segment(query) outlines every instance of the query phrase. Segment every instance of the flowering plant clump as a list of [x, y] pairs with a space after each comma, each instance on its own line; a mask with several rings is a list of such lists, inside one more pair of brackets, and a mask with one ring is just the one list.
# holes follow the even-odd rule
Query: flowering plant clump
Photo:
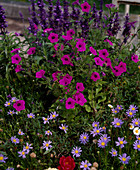
[[[138, 50], [140, 45], [131, 44], [132, 40], [139, 31], [135, 29], [136, 34], [132, 36], [131, 32], [135, 27], [135, 22], [130, 22], [127, 14], [125, 20], [123, 27], [120, 27], [118, 9], [112, 4], [106, 4], [106, 13], [103, 9], [103, 0], [100, 1], [100, 9], [97, 11], [95, 2], [92, 7], [88, 1], [79, 2], [75, 0], [70, 7], [66, 0], [63, 1], [63, 7], [58, 0], [54, 7], [51, 0], [48, 0], [48, 10], [46, 10], [44, 0], [38, 0], [36, 4], [34, 0], [30, 0], [31, 2], [29, 26], [22, 34], [2, 32], [0, 39], [0, 50], [1, 70], [0, 79], [1, 84], [0, 89], [1, 93], [0, 98], [1, 104], [0, 108], [1, 116], [0, 120], [2, 124], [1, 130], [1, 144], [2, 148], [0, 154], [1, 169], [55, 169], [63, 170], [96, 169], [138, 169], [139, 165], [140, 137], [139, 97], [139, 55]], [[0, 19], [4, 17], [3, 23], [5, 23], [4, 12], [0, 12]], [[118, 33], [122, 35], [121, 39], [117, 38]], [[6, 29], [6, 25], [0, 26]], [[22, 36], [24, 40], [19, 39]], [[0, 10], [3, 10], [0, 6]]]

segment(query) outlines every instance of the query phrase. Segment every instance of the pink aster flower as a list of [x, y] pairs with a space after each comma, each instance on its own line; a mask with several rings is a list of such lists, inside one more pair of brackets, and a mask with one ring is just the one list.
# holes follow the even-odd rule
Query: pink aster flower
[[100, 57], [95, 57], [94, 60], [97, 66], [98, 65], [103, 66], [104, 62], [104, 61], [101, 60]]
[[105, 49], [101, 49], [103, 50], [99, 50], [99, 57], [100, 57], [104, 59], [109, 56], [109, 54], [107, 50]]
[[78, 50], [76, 50], [82, 52], [86, 50], [86, 46], [85, 42], [81, 41], [78, 41], [76, 44], [76, 48], [78, 48]]
[[11, 53], [18, 53], [18, 51], [22, 48], [17, 48], [13, 50], [12, 49]]
[[23, 100], [19, 100], [17, 101], [13, 104], [13, 107], [18, 111], [24, 110], [25, 108], [25, 101]]
[[49, 37], [48, 35], [48, 38], [52, 44], [53, 43], [58, 42], [58, 34], [53, 33], [50, 33]]
[[15, 71], [16, 73], [21, 71], [22, 69], [21, 70], [21, 65], [17, 65], [17, 68], [16, 66]]
[[67, 108], [65, 109], [73, 109], [75, 106], [75, 100], [69, 97], [66, 101], [65, 107]]
[[15, 64], [19, 64], [20, 60], [21, 62], [21, 57], [17, 54], [15, 54], [15, 55], [11, 57], [12, 63]]
[[36, 78], [42, 78], [44, 76], [45, 72], [44, 70], [40, 70], [39, 72], [36, 72]]
[[36, 47], [33, 47], [29, 48], [29, 50], [27, 52], [28, 55], [31, 55], [35, 53]]
[[85, 88], [84, 87], [83, 83], [81, 83], [77, 82], [76, 87], [77, 90], [82, 92]]
[[97, 55], [97, 53], [95, 49], [91, 46], [90, 48], [89, 46], [90, 51], [93, 55]]
[[66, 36], [72, 36], [76, 33], [75, 32], [73, 29], [69, 29], [71, 30], [68, 30], [66, 34], [68, 35]]
[[71, 63], [69, 55], [65, 55], [61, 58], [63, 65], [69, 65]]
[[133, 60], [136, 64], [139, 60], [137, 55], [132, 55], [132, 58], [131, 56], [132, 62]]
[[91, 7], [88, 3], [89, 2], [83, 2], [85, 3], [81, 4], [82, 11], [85, 12], [89, 12], [89, 11]]
[[93, 72], [91, 76], [91, 79], [94, 81], [98, 81], [96, 80], [100, 79], [100, 77], [99, 73], [95, 72]]

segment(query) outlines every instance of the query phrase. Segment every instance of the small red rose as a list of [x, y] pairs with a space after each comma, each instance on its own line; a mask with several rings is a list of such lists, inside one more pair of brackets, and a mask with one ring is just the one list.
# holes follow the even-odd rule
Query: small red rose
[[61, 170], [74, 170], [75, 166], [75, 164], [74, 159], [70, 156], [67, 157], [63, 156], [62, 156], [59, 161], [60, 165], [59, 167], [58, 165], [58, 169]]

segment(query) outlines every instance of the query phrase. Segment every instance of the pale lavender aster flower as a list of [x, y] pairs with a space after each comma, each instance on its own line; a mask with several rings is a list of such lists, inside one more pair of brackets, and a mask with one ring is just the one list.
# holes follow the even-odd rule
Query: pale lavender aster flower
[[117, 105], [117, 109], [120, 110], [124, 109], [123, 108], [122, 105]]
[[119, 155], [119, 158], [123, 164], [128, 164], [129, 160], [131, 159], [129, 155], [128, 158], [126, 153], [123, 153], [121, 157], [121, 155]]
[[62, 130], [64, 130], [65, 133], [67, 133], [68, 127], [65, 123], [64, 126], [62, 123], [61, 126], [58, 127]]
[[90, 170], [90, 168], [89, 167], [93, 164], [89, 163], [86, 159], [85, 161], [82, 161], [80, 167], [81, 168], [83, 168], [83, 170]]
[[18, 113], [16, 112], [13, 110], [13, 111], [9, 110], [8, 113], [8, 115], [12, 115]]
[[105, 140], [100, 138], [98, 141], [98, 147], [103, 148], [105, 148], [107, 145], [107, 141]]
[[101, 135], [101, 132], [104, 130], [101, 128], [94, 128], [92, 132], [91, 130], [91, 134], [93, 135], [94, 138], [96, 135]]
[[6, 157], [2, 154], [0, 154], [0, 162], [6, 163], [6, 161], [5, 160], [9, 158], [7, 157]]
[[32, 113], [28, 114], [27, 113], [28, 118], [35, 118], [35, 115]]
[[17, 138], [16, 137], [16, 136], [12, 137], [11, 138], [12, 143], [16, 143], [15, 144], [19, 143], [19, 139]]
[[139, 142], [140, 140], [140, 136], [136, 136], [136, 138]]
[[71, 154], [72, 152], [73, 156], [80, 157], [81, 153], [79, 152], [82, 152], [81, 147], [78, 148], [77, 145], [76, 147], [73, 147]]
[[83, 144], [85, 145], [89, 140], [89, 135], [86, 133], [84, 133], [80, 135], [80, 137], [79, 141]]
[[5, 101], [7, 102], [3, 105], [6, 107], [10, 106], [11, 105], [11, 101]]
[[50, 130], [46, 130], [48, 131], [45, 131], [45, 136], [47, 134], [48, 135], [52, 135], [52, 132]]
[[115, 114], [119, 113], [119, 109], [117, 108], [113, 109], [112, 108], [112, 112]]
[[127, 116], [131, 117], [131, 118], [135, 116], [135, 113], [130, 110], [127, 110], [126, 114], [127, 112]]
[[49, 150], [51, 147], [52, 149], [52, 145], [49, 145], [53, 142], [49, 141], [45, 142], [47, 141], [43, 141], [43, 149]]
[[119, 142], [116, 141], [115, 144], [116, 142], [116, 146], [120, 146], [122, 149], [124, 146], [124, 144], [127, 144], [127, 141], [124, 140], [124, 137], [120, 138], [119, 136], [118, 139]]
[[104, 126], [103, 125], [102, 130], [105, 134], [106, 132], [106, 127]]
[[12, 97], [11, 102], [16, 102], [18, 99], [16, 97]]
[[108, 152], [113, 156], [111, 157], [117, 156], [117, 151], [116, 150], [112, 148], [111, 151], [112, 152]]
[[26, 154], [29, 154], [23, 150], [24, 151], [19, 152], [21, 151], [18, 152], [19, 156], [19, 157], [26, 158]]
[[31, 148], [32, 149], [34, 148], [30, 146], [32, 145], [28, 143], [25, 144], [27, 145], [23, 147], [23, 151], [26, 151], [28, 154]]
[[50, 119], [55, 119], [58, 115], [58, 113], [57, 115], [55, 110], [54, 112], [50, 114]]
[[24, 134], [21, 130], [20, 128], [18, 134], [20, 135], [24, 135]]
[[136, 118], [132, 120], [132, 124], [135, 126], [136, 126], [140, 127], [140, 119], [138, 117], [136, 120]]
[[130, 105], [129, 109], [134, 113], [136, 113], [138, 111], [138, 107], [133, 105]]
[[118, 127], [120, 128], [123, 123], [124, 123], [121, 119], [115, 118], [114, 117], [114, 121], [112, 122], [112, 126], [113, 124], [115, 128]]
[[133, 145], [133, 148], [136, 150], [140, 151], [140, 139], [139, 141], [137, 140], [136, 140]]
[[103, 134], [100, 138], [100, 139], [105, 141], [108, 142], [110, 141], [110, 137], [108, 136], [106, 135], [108, 134]]
[[99, 122], [93, 122], [92, 125], [93, 127], [97, 128], [99, 126]]
[[14, 168], [10, 168], [12, 167], [5, 169], [7, 170], [14, 170]]
[[49, 115], [47, 118], [43, 117], [42, 118], [44, 122], [42, 123], [46, 124], [46, 122], [49, 123], [50, 117], [49, 119]]

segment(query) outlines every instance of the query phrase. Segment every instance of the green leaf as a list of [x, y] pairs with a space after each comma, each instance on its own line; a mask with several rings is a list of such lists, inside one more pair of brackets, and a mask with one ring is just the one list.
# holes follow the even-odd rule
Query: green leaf
[[103, 96], [103, 98], [98, 100], [98, 104], [106, 100], [106, 96]]
[[91, 107], [89, 105], [85, 105], [85, 108], [87, 112], [91, 112]]
[[45, 155], [49, 153], [54, 147], [50, 148], [50, 149], [45, 151], [44, 154]]
[[102, 89], [102, 87], [98, 87], [100, 88], [96, 88], [96, 96]]

